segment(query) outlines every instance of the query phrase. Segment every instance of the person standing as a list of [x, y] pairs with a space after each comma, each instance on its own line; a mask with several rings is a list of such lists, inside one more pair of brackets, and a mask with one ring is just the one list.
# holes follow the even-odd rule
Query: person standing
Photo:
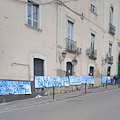
[[116, 81], [116, 75], [114, 75], [113, 80], [113, 85], [115, 85]]
[[118, 83], [118, 79], [119, 79], [118, 75], [115, 75], [113, 79], [114, 79], [114, 85], [117, 85]]

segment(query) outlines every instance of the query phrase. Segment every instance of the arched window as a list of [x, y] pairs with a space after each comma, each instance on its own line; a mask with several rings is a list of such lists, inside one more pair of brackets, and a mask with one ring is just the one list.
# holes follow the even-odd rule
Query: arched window
[[113, 24], [113, 22], [114, 10], [113, 6], [111, 4], [110, 9], [110, 23]]

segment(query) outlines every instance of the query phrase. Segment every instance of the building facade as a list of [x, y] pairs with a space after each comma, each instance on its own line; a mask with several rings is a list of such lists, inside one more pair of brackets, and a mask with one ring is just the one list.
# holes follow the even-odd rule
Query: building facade
[[[35, 76], [82, 76], [80, 75], [94, 76], [94, 86], [101, 86], [101, 76], [112, 76], [116, 74], [120, 75], [120, 68], [119, 64], [120, 60], [120, 33], [120, 25], [119, 21], [120, 17], [120, 4], [119, 0], [113, 0], [115, 1], [107, 0], [85, 0], [87, 1], [79, 0], [40, 0], [2, 0], [0, 6], [0, 80], [15, 80], [30, 81], [32, 82], [33, 90], [34, 92], [34, 80]], [[61, 54], [64, 50], [67, 54], [65, 59], [63, 59]], [[77, 64], [73, 66], [72, 61], [77, 59]]]

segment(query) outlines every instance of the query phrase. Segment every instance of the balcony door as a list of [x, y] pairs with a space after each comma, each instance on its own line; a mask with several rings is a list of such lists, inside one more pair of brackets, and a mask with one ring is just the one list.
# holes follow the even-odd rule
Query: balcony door
[[109, 55], [112, 56], [112, 45], [113, 44], [109, 43]]
[[95, 45], [95, 36], [92, 32], [91, 35], [91, 49], [93, 49], [94, 51]]
[[67, 49], [72, 50], [74, 51], [76, 47], [76, 42], [74, 40], [74, 22], [71, 20], [67, 20], [67, 42], [66, 40]]

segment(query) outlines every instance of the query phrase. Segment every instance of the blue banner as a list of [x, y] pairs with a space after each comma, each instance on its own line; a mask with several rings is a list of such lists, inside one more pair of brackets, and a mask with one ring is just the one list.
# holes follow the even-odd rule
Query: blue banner
[[69, 76], [70, 81], [70, 85], [78, 85], [82, 84], [82, 81], [81, 76]]
[[94, 80], [93, 76], [81, 76], [82, 82], [82, 84], [86, 84], [84, 83], [90, 84], [94, 84]]
[[94, 84], [94, 80], [93, 76], [87, 76], [87, 84]]
[[111, 82], [110, 76], [102, 76], [102, 83], [106, 83], [106, 80], [108, 84], [109, 83]]
[[1, 80], [0, 83], [0, 95], [13, 94], [31, 94], [31, 83], [30, 82], [16, 81], [11, 81]]
[[69, 76], [70, 81], [70, 85], [78, 85], [87, 83], [88, 84], [94, 84], [94, 81], [93, 76]]
[[69, 82], [68, 77], [58, 77], [44, 76], [35, 76], [35, 88], [40, 88], [51, 87], [55, 86], [56, 87], [69, 86]]

